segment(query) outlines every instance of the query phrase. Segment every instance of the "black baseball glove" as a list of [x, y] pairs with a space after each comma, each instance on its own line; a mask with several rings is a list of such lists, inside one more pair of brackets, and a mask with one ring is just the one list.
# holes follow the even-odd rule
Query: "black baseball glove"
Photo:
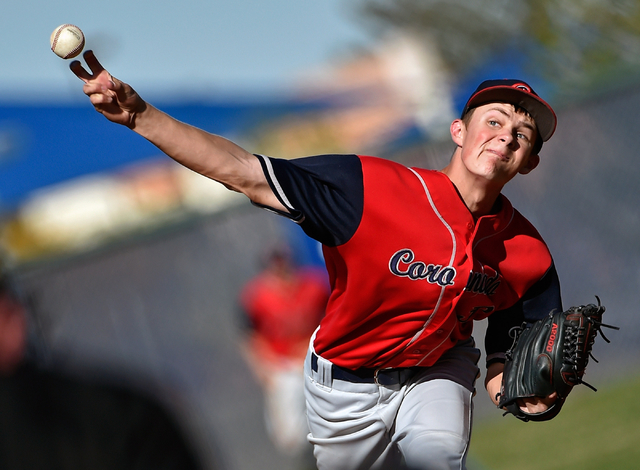
[[[567, 397], [574, 386], [578, 384], [584, 384], [595, 391], [596, 389], [582, 380], [589, 359], [592, 348], [598, 333], [608, 342], [600, 327], [619, 329], [602, 323], [602, 315], [606, 308], [600, 304], [600, 300], [597, 296], [598, 305], [590, 304], [571, 308], [563, 312], [551, 312], [547, 317], [532, 324], [524, 323], [521, 327], [511, 330], [515, 341], [506, 356], [502, 385], [498, 407], [524, 421], [544, 421], [554, 418], [560, 411]], [[524, 398], [539, 397], [547, 397], [554, 392], [558, 395], [555, 401], [545, 412], [531, 414], [521, 410], [518, 401]]]

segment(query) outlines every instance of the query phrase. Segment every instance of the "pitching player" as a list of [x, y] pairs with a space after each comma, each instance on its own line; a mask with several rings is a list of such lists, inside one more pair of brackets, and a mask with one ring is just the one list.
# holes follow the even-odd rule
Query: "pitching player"
[[[470, 98], [460, 119], [453, 120], [450, 130], [455, 149], [449, 164], [440, 171], [411, 168], [379, 158], [354, 155], [330, 155], [286, 160], [251, 154], [230, 141], [177, 121], [144, 101], [131, 87], [105, 71], [90, 50], [83, 55], [92, 73], [87, 72], [76, 60], [70, 67], [85, 84], [83, 89], [96, 109], [108, 119], [131, 128], [180, 163], [245, 195], [256, 205], [290, 218], [309, 235], [322, 243], [332, 290], [325, 316], [311, 341], [305, 365], [306, 398], [311, 440], [319, 469], [463, 469], [468, 448], [479, 353], [472, 337], [473, 320], [490, 318], [485, 343], [489, 369], [484, 383], [492, 400], [497, 403], [505, 352], [512, 343], [507, 331], [525, 319], [534, 320], [561, 306], [559, 282], [549, 250], [536, 230], [500, 192], [517, 175], [530, 173], [538, 164], [541, 145], [553, 135], [557, 119], [551, 107], [534, 93], [530, 86], [519, 80], [484, 81]], [[553, 402], [553, 397], [522, 402], [521, 406], [533, 412], [543, 410]]]

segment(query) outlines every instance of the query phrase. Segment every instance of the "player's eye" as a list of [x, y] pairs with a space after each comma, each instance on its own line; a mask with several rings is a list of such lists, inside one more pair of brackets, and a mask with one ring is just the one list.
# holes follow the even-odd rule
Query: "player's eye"
[[517, 133], [517, 138], [521, 140], [530, 141], [530, 137], [528, 134], [524, 133]]

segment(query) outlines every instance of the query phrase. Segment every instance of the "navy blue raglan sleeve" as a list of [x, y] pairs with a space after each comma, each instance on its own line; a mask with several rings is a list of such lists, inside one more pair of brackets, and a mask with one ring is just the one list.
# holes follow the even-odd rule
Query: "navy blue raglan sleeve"
[[277, 198], [290, 212], [285, 213], [257, 204], [259, 206], [290, 218], [300, 225], [307, 235], [328, 246], [338, 246], [348, 241], [355, 232], [360, 222], [363, 210], [364, 196], [362, 165], [359, 157], [355, 155], [324, 155], [287, 160], [257, 155], [270, 186]]
[[488, 324], [485, 339], [485, 346], [487, 366], [494, 362], [504, 362], [505, 352], [513, 345], [513, 338], [510, 332], [512, 328], [521, 326], [524, 322], [532, 323], [547, 316], [551, 311], [562, 311], [562, 305], [559, 278], [554, 264], [552, 264], [543, 277], [531, 287], [521, 299], [514, 305], [507, 309], [495, 312], [488, 317]]

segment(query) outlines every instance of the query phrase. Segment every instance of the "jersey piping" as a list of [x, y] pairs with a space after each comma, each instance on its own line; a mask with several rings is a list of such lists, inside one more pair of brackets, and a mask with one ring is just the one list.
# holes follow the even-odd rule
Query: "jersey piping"
[[[457, 248], [457, 243], [452, 229], [438, 210], [434, 202], [430, 192], [423, 178], [416, 171], [411, 168], [408, 168], [419, 180], [434, 212], [440, 221], [445, 227], [451, 236], [452, 242], [452, 250], [451, 257], [449, 261], [449, 265], [452, 265], [454, 261]], [[420, 330], [412, 338], [407, 345], [407, 347], [411, 346], [423, 333], [427, 328], [439, 310], [446, 287], [447, 286], [443, 286], [436, 304], [431, 315]]]

